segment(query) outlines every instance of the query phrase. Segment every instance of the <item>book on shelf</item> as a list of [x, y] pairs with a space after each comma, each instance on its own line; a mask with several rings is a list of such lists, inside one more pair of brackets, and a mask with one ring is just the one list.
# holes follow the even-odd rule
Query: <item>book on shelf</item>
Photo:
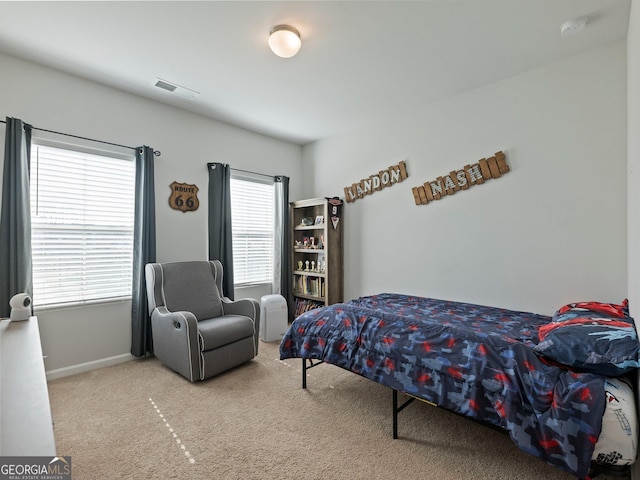
[[325, 293], [325, 279], [321, 277], [310, 276], [306, 275], [294, 275], [293, 290], [295, 294], [304, 295], [309, 295], [319, 297], [324, 297]]
[[324, 303], [319, 302], [312, 300], [297, 298], [296, 297], [294, 307], [294, 318], [299, 316], [308, 311], [318, 308], [323, 307]]

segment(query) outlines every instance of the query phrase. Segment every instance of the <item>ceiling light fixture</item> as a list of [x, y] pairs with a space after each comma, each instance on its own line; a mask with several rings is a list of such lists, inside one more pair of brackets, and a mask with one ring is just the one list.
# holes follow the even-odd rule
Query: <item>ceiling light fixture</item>
[[560, 34], [564, 37], [572, 36], [580, 32], [585, 28], [586, 24], [586, 18], [578, 18], [576, 19], [572, 19], [565, 22], [560, 26]]
[[278, 56], [284, 58], [290, 58], [297, 54], [301, 47], [301, 40], [299, 31], [291, 26], [282, 24], [273, 27], [270, 32], [268, 43], [272, 51]]

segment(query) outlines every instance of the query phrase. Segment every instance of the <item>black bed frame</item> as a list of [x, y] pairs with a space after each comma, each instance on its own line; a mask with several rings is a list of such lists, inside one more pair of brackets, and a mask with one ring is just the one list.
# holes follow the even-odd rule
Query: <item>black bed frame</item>
[[[416, 400], [434, 407], [441, 408], [439, 405], [409, 394], [405, 392], [399, 392], [408, 397], [402, 404], [399, 405], [398, 390], [392, 388], [392, 413], [393, 423], [392, 425], [393, 439], [398, 439], [398, 414]], [[589, 478], [593, 479], [602, 474], [620, 478], [629, 476], [631, 466], [604, 466], [592, 462], [589, 473]], [[321, 360], [303, 359], [302, 360], [302, 388], [307, 389], [307, 370], [315, 367], [326, 362]], [[506, 430], [492, 424], [445, 409], [449, 412], [475, 422], [489, 428], [502, 434], [509, 434]], [[577, 480], [586, 480], [582, 478]]]

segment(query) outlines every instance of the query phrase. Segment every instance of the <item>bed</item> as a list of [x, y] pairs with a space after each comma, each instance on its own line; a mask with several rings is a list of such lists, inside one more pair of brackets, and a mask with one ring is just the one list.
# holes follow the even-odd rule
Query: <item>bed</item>
[[[640, 365], [640, 348], [633, 320], [629, 315], [626, 301], [618, 305], [594, 302], [577, 303], [563, 306], [551, 316], [458, 302], [390, 293], [383, 293], [309, 311], [294, 320], [280, 343], [280, 359], [303, 358], [303, 384], [306, 388], [306, 370], [325, 362], [345, 369], [391, 388], [393, 392], [394, 438], [397, 438], [397, 414], [415, 398], [495, 427], [507, 433], [518, 448], [580, 478], [587, 478], [592, 467], [602, 465], [617, 469], [635, 462], [638, 430], [635, 397], [627, 379]], [[398, 391], [409, 400], [398, 407]]]

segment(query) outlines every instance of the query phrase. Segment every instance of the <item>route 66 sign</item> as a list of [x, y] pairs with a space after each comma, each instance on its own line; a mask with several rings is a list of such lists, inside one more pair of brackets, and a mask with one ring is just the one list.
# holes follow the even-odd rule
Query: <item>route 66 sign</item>
[[194, 184], [179, 183], [174, 181], [170, 186], [171, 190], [171, 195], [169, 198], [169, 204], [171, 208], [184, 212], [197, 210], [199, 206], [199, 201], [197, 197], [198, 187]]

